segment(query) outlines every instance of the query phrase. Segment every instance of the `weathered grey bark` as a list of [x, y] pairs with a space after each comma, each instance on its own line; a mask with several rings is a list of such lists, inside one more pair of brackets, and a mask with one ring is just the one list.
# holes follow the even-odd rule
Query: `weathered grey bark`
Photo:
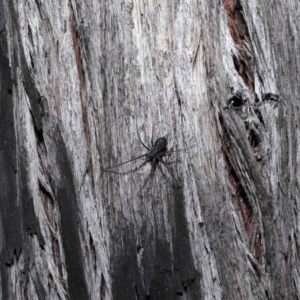
[[[294, 0], [272, 1], [245, 0], [203, 1], [82, 1], [0, 0], [0, 185], [1, 299], [300, 299], [299, 237], [300, 217], [299, 177], [300, 139], [299, 123], [300, 13], [299, 2]], [[168, 172], [164, 169], [165, 177], [158, 169], [138, 196], [138, 192], [150, 172], [150, 165], [127, 175], [107, 173], [103, 169], [144, 153], [137, 130], [145, 141], [171, 133], [170, 145], [177, 149], [198, 145], [186, 151], [174, 152], [170, 168], [184, 188], [176, 189]], [[120, 172], [127, 172], [142, 163], [143, 159], [115, 169]]]

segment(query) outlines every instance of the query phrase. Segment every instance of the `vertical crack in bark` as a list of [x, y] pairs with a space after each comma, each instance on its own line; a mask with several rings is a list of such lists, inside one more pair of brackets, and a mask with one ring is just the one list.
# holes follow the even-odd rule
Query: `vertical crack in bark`
[[48, 289], [51, 290], [55, 286], [53, 277], [51, 273], [48, 273]]
[[34, 46], [33, 37], [31, 28], [29, 24], [28, 25], [28, 38], [31, 45], [32, 46]]
[[[82, 118], [84, 130], [85, 137], [87, 144], [90, 163], [92, 167], [92, 159], [90, 154], [91, 152], [91, 141], [89, 121], [88, 116], [86, 104], [86, 90], [85, 92], [86, 87], [85, 74], [82, 61], [81, 48], [80, 49], [79, 37], [76, 18], [75, 16], [73, 7], [71, 1], [69, 1], [70, 17], [71, 34], [72, 34], [73, 43], [77, 69], [80, 86], [80, 95], [82, 114]], [[91, 177], [93, 185], [94, 186], [93, 172], [91, 172]]]
[[261, 111], [257, 108], [255, 109], [254, 110], [255, 114], [256, 114], [258, 119], [263, 126], [265, 127], [265, 125], [262, 115]]
[[246, 123], [246, 129], [248, 133], [248, 140], [254, 155], [255, 159], [259, 162], [261, 162], [262, 158], [260, 147], [260, 139], [258, 133], [258, 131], [253, 128], [249, 128]]
[[82, 63], [81, 56], [81, 50], [79, 42], [79, 38], [78, 33], [77, 24], [73, 8], [73, 7], [70, 0], [69, 2], [70, 14], [70, 19], [71, 31], [73, 42], [74, 50], [76, 61], [77, 70], [80, 83], [80, 94], [82, 109], [82, 116], [85, 136], [87, 141], [89, 141], [89, 128], [88, 119], [85, 102], [86, 101], [85, 88], [85, 74]]
[[228, 16], [228, 24], [230, 33], [233, 40], [236, 46], [236, 48], [239, 54], [239, 57], [233, 57], [234, 64], [237, 71], [243, 80], [246, 86], [252, 91], [254, 91], [254, 77], [251, 65], [252, 64], [250, 52], [247, 45], [247, 40], [250, 41], [249, 34], [247, 24], [242, 13], [243, 8], [239, 0], [223, 0], [224, 6]]
[[[249, 250], [252, 255], [248, 255], [248, 259], [257, 277], [259, 281], [261, 277], [261, 268], [260, 264], [262, 263], [261, 256], [262, 258], [262, 251], [261, 234], [260, 225], [257, 219], [254, 214], [254, 211], [244, 187], [241, 182], [240, 174], [236, 171], [235, 166], [235, 162], [230, 151], [231, 144], [230, 140], [231, 138], [228, 133], [222, 116], [219, 116], [219, 121], [223, 130], [222, 145], [222, 150], [224, 157], [224, 159], [229, 176], [229, 182], [230, 182], [233, 199], [236, 207], [238, 207], [241, 213], [244, 224], [245, 230], [248, 237], [248, 244]], [[249, 142], [253, 151], [257, 148], [257, 151], [259, 151], [258, 144], [259, 146], [259, 140], [257, 136], [251, 130], [247, 130], [247, 125], [246, 130], [250, 133]]]

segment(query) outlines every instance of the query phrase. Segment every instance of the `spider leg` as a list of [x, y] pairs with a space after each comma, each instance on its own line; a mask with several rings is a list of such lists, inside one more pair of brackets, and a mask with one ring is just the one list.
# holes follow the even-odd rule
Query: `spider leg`
[[172, 172], [169, 167], [160, 156], [157, 156], [157, 159], [164, 165], [171, 175], [174, 180], [178, 186], [180, 189], [181, 187], [181, 186], [176, 178]]
[[174, 152], [178, 152], [190, 149], [195, 147], [199, 145], [197, 143], [196, 145], [189, 147], [181, 149], [169, 151], [163, 152], [163, 154], [170, 154]]
[[[146, 149], [150, 151], [150, 147], [149, 147], [143, 142], [139, 133], [138, 128], [137, 129], [137, 131], [139, 139], [141, 143]], [[136, 126], [137, 127], [137, 123]]]
[[147, 155], [148, 154], [144, 154], [142, 155], [141, 155], [135, 158], [130, 159], [130, 160], [124, 162], [111, 167], [105, 168], [103, 169], [106, 171], [110, 171], [108, 170], [116, 167], [118, 167], [125, 164], [138, 159], [143, 157]]
[[174, 163], [181, 163], [182, 161], [175, 159], [177, 160], [169, 161], [171, 162], [166, 161], [164, 162], [168, 165], [170, 165]]
[[154, 174], [156, 164], [156, 160], [155, 157], [151, 164], [151, 171], [144, 183], [143, 186], [142, 186], [137, 194], [140, 196], [142, 194], [140, 194], [142, 190], [146, 185], [150, 177]]
[[137, 171], [143, 167], [148, 161], [143, 162], [140, 166], [139, 166], [134, 169], [133, 169], [129, 171], [123, 172], [119, 172], [111, 170], [106, 170], [104, 171], [109, 172], [111, 173], [123, 175], [135, 172], [136, 171]]
[[[168, 182], [169, 180], [166, 175], [163, 171], [163, 170], [159, 164], [157, 165], [162, 174], [166, 179]], [[171, 183], [171, 182], [170, 181], [170, 183]]]

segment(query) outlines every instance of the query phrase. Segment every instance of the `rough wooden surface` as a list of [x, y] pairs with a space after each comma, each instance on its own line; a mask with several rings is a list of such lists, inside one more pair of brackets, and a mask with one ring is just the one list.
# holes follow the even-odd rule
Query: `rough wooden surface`
[[[0, 0], [0, 7], [0, 183], [1, 299], [287, 299], [300, 299], [299, 238], [300, 219], [299, 176], [299, 126], [300, 8], [297, 1], [214, 0], [210, 1], [82, 1]], [[138, 132], [146, 143], [170, 132], [169, 148], [175, 150], [197, 145], [191, 149], [172, 153], [170, 168], [183, 187], [177, 190], [168, 171], [162, 166], [163, 174], [158, 170], [138, 195], [151, 169], [150, 163], [138, 171], [123, 175], [105, 172], [104, 169], [146, 152], [138, 137]], [[114, 169], [118, 172], [127, 172], [143, 162], [144, 158]]]

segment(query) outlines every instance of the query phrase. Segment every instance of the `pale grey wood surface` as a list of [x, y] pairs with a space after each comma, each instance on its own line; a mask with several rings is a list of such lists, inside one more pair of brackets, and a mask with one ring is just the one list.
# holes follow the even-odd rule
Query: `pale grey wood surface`
[[[299, 214], [299, 70], [300, 6], [297, 1], [229, 1], [157, 1], [82, 1], [0, 0], [0, 96], [0, 160], [3, 167], [0, 178], [1, 285], [2, 299], [280, 299], [300, 299], [299, 238], [300, 219]], [[150, 163], [138, 171], [123, 175], [105, 172], [105, 168], [116, 165], [146, 152], [139, 139], [138, 132], [146, 144], [169, 133], [169, 149], [175, 150], [195, 146], [185, 151], [174, 152], [169, 159], [171, 170], [183, 187], [177, 190], [168, 171], [162, 166], [164, 174], [158, 169], [138, 195], [151, 169]], [[146, 160], [142, 158], [112, 170], [126, 173]]]

